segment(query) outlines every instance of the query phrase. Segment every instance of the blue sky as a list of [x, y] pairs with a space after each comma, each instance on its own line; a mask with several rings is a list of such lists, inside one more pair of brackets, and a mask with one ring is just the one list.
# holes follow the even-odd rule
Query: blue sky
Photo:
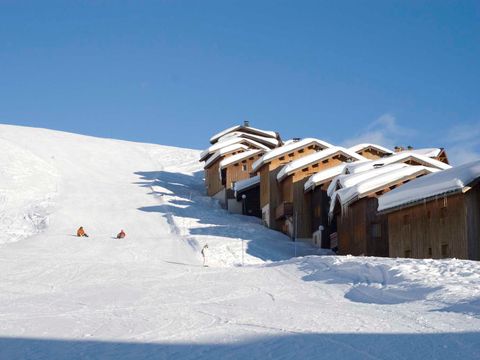
[[229, 1], [28, 1], [0, 0], [0, 122], [57, 129], [86, 134], [201, 149], [206, 147], [211, 134], [248, 119], [253, 126], [280, 131], [283, 138], [313, 136], [338, 144], [349, 144], [359, 141], [375, 141], [384, 145], [445, 146], [456, 163], [480, 156], [480, 1]]

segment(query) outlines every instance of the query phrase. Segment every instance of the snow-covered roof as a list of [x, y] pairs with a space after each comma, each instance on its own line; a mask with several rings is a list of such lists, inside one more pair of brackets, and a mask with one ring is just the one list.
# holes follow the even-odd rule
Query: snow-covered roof
[[235, 151], [242, 150], [249, 150], [249, 148], [245, 145], [238, 143], [228, 146], [224, 147], [215, 152], [205, 163], [204, 169], [205, 168], [207, 168], [214, 162], [219, 158], [225, 155]]
[[422, 149], [417, 149], [407, 150], [405, 151], [409, 152], [426, 156], [431, 158], [435, 158], [439, 156], [443, 149], [439, 148], [420, 148]]
[[329, 215], [332, 215], [337, 201], [344, 207], [361, 198], [369, 194], [383, 189], [400, 181], [409, 179], [423, 174], [427, 174], [439, 171], [438, 169], [422, 166], [405, 166], [365, 180], [358, 183], [356, 185], [340, 189], [334, 192], [331, 198]]
[[248, 158], [255, 155], [263, 153], [266, 150], [252, 149], [247, 151], [246, 151], [229, 157], [222, 160], [219, 165], [220, 169], [222, 169], [230, 165]]
[[218, 139], [218, 143], [223, 141], [228, 140], [233, 137], [237, 137], [254, 140], [270, 147], [270, 148], [277, 147], [280, 143], [280, 141], [276, 138], [267, 137], [254, 134], [248, 133], [241, 131], [237, 131], [226, 134]]
[[351, 174], [345, 174], [339, 175], [333, 179], [329, 186], [327, 190], [327, 195], [331, 197], [336, 190], [356, 185], [356, 184], [366, 180], [383, 174], [395, 170], [405, 167], [410, 166], [410, 165], [403, 163], [395, 163], [388, 165], [384, 166], [367, 171]]
[[307, 181], [304, 186], [305, 192], [312, 190], [317, 186], [322, 184], [340, 174], [341, 174], [343, 170], [346, 165], [345, 163], [339, 165], [323, 170], [311, 176]]
[[387, 148], [380, 145], [375, 144], [371, 143], [361, 143], [363, 144], [358, 144], [349, 148], [352, 151], [356, 152], [360, 152], [368, 148], [372, 148], [384, 153], [389, 154], [393, 154], [393, 151]]
[[313, 138], [305, 138], [305, 139], [288, 143], [288, 144], [271, 150], [267, 152], [259, 159], [252, 165], [252, 170], [257, 171], [260, 167], [274, 159], [292, 151], [311, 145], [317, 145], [324, 149], [332, 147], [333, 145], [321, 140]]
[[364, 157], [348, 149], [342, 147], [334, 146], [321, 151], [310, 154], [293, 161], [283, 167], [277, 175], [277, 181], [282, 181], [284, 178], [298, 170], [302, 169], [304, 167], [335, 155], [338, 154], [342, 154], [352, 159], [359, 160], [365, 160]]
[[219, 138], [229, 133], [236, 131], [241, 131], [248, 132], [267, 137], [277, 138], [277, 133], [273, 131], [269, 131], [263, 130], [248, 126], [242, 125], [237, 125], [232, 127], [231, 127], [220, 132], [216, 134], [210, 138], [210, 143], [214, 143], [218, 141]]
[[474, 181], [480, 178], [480, 160], [475, 161], [426, 176], [411, 182], [380, 197], [378, 210], [383, 211], [407, 205], [413, 205], [418, 202], [430, 198], [460, 191], [468, 190], [468, 186]]
[[396, 153], [393, 155], [375, 160], [372, 160], [360, 163], [361, 162], [349, 164], [344, 168], [344, 173], [356, 173], [373, 169], [374, 168], [394, 163], [405, 162], [411, 160], [413, 160], [428, 166], [433, 167], [444, 170], [450, 168], [451, 166], [435, 159], [416, 153], [409, 151], [403, 151], [405, 152]]
[[248, 189], [260, 183], [260, 176], [258, 175], [248, 179], [242, 180], [235, 182], [233, 189], [235, 193], [235, 197], [237, 196], [237, 192], [243, 191]]
[[269, 150], [270, 148], [260, 143], [250, 139], [241, 137], [232, 137], [216, 143], [212, 145], [207, 149], [201, 152], [199, 161], [203, 161], [207, 159], [211, 154], [213, 154], [220, 149], [231, 145], [239, 143], [248, 144], [253, 147], [260, 149]]

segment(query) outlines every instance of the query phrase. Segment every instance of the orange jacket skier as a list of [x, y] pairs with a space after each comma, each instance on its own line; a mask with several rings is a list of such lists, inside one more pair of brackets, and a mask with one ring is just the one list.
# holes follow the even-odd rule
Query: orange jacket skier
[[120, 239], [125, 238], [126, 234], [123, 229], [120, 231], [121, 232], [117, 234], [117, 239]]
[[83, 228], [83, 226], [81, 226], [77, 231], [77, 236], [80, 237], [88, 237], [88, 236], [85, 232]]

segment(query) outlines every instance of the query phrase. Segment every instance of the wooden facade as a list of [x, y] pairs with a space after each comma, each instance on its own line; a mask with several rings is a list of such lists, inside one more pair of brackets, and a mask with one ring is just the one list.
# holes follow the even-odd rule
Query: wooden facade
[[312, 241], [314, 245], [322, 248], [329, 249], [331, 248], [330, 240], [330, 236], [332, 233], [332, 227], [328, 220], [328, 214], [330, 202], [330, 199], [327, 194], [327, 190], [331, 180], [318, 186], [317, 186], [312, 190], [305, 193], [305, 195], [310, 203], [311, 209], [310, 211], [311, 233], [321, 232], [321, 239], [317, 240], [317, 236], [313, 236]]
[[391, 257], [424, 258], [452, 258], [476, 260], [480, 260], [480, 185], [478, 182], [466, 192], [461, 192], [448, 196], [443, 196], [411, 206], [387, 213], [389, 233], [389, 253]]
[[332, 232], [336, 226], [338, 244], [338, 254], [347, 255], [381, 256], [385, 257], [389, 256], [389, 232], [388, 219], [384, 214], [378, 213], [378, 197], [414, 179], [430, 173], [425, 170], [424, 172], [416, 173], [393, 182], [387, 183], [380, 187], [362, 196], [351, 203], [343, 207], [337, 202], [334, 213], [335, 217]]
[[[314, 174], [319, 172], [352, 160], [357, 160], [340, 151], [331, 154], [327, 157], [323, 157], [316, 161], [306, 165], [296, 170], [280, 181], [279, 186], [280, 193], [278, 205], [280, 209], [276, 211], [276, 220], [281, 231], [293, 237], [304, 239], [312, 239], [312, 197], [304, 192], [304, 186], [307, 180]], [[285, 208], [285, 204], [292, 204], [291, 209], [291, 213], [281, 212]]]
[[386, 153], [386, 152], [371, 146], [370, 146], [356, 152], [358, 154], [366, 158], [371, 160], [375, 160], [388, 156], [389, 156], [393, 153]]
[[260, 204], [262, 211], [262, 218], [265, 224], [272, 229], [281, 230], [282, 224], [276, 221], [275, 212], [279, 203], [280, 189], [277, 180], [277, 175], [281, 168], [283, 166], [295, 160], [326, 148], [317, 143], [309, 143], [304, 146], [285, 153], [280, 154], [276, 157], [263, 164], [257, 171], [260, 176]]
[[227, 153], [222, 156], [208, 164], [204, 169], [205, 173], [205, 184], [208, 196], [214, 196], [226, 188], [224, 186], [220, 177], [220, 171], [219, 167], [222, 160], [229, 157], [245, 151], [245, 149], [240, 148]]
[[242, 180], [249, 179], [252, 171], [252, 164], [261, 157], [265, 152], [261, 151], [255, 154], [239, 160], [226, 166], [222, 167], [221, 172], [221, 182], [223, 186], [227, 189], [232, 189], [235, 182]]

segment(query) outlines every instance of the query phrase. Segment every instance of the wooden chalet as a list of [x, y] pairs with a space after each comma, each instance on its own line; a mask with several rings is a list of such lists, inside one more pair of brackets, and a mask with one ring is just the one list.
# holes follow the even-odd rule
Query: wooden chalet
[[413, 147], [409, 146], [407, 148], [396, 146], [394, 149], [396, 153], [407, 152], [408, 152], [425, 156], [442, 162], [446, 164], [449, 164], [448, 157], [446, 152], [444, 148], [426, 148], [414, 149]]
[[416, 180], [379, 198], [379, 210], [384, 217], [388, 218], [389, 244], [389, 253], [391, 257], [422, 258], [453, 258], [475, 260], [480, 260], [480, 160], [432, 174]]
[[394, 152], [382, 146], [368, 143], [360, 144], [351, 147], [348, 149], [368, 159], [374, 160], [388, 156], [392, 155]]
[[[386, 216], [377, 212], [378, 202], [378, 197], [416, 178], [429, 174], [439, 170], [423, 166], [400, 166], [395, 164], [390, 166], [392, 171], [385, 171], [385, 168], [370, 171], [370, 177], [351, 186], [336, 191], [331, 198], [329, 217], [333, 233], [338, 245], [338, 253], [344, 255], [389, 256], [388, 220]], [[351, 176], [358, 177], [364, 175], [361, 173]]]
[[307, 198], [305, 202], [310, 204], [311, 209], [310, 209], [309, 213], [311, 225], [311, 231], [312, 243], [316, 246], [327, 249], [332, 249], [330, 238], [332, 231], [328, 218], [330, 199], [327, 193], [327, 189], [334, 178], [342, 173], [346, 165], [345, 163], [344, 163], [319, 172], [310, 177], [304, 185], [305, 197]]
[[221, 182], [225, 189], [225, 195], [226, 197], [225, 202], [228, 210], [237, 205], [237, 201], [234, 194], [234, 187], [235, 183], [241, 180], [249, 179], [252, 171], [252, 164], [265, 154], [265, 150], [253, 149], [229, 157], [222, 160], [219, 164], [219, 172], [216, 176], [220, 176]]
[[260, 197], [260, 176], [254, 176], [254, 177], [244, 180], [237, 181], [234, 186], [234, 196], [236, 203], [234, 204], [230, 201], [229, 207], [229, 211], [245, 215], [258, 217], [261, 218]]
[[[313, 138], [307, 138], [302, 140], [296, 140], [288, 142], [284, 145], [278, 148], [271, 150], [266, 153], [252, 165], [252, 174], [260, 176], [260, 204], [262, 211], [262, 219], [266, 226], [278, 230], [282, 229], [277, 225], [276, 218], [276, 210], [279, 203], [279, 199], [280, 193], [276, 177], [278, 173], [285, 164], [313, 153], [332, 147], [329, 143]], [[286, 214], [291, 210], [285, 209]]]
[[222, 160], [241, 153], [248, 151], [249, 149], [248, 147], [242, 144], [234, 144], [220, 149], [205, 162], [204, 170], [205, 172], [205, 183], [208, 197], [209, 195], [219, 200], [224, 207], [225, 205], [225, 187], [219, 175], [220, 173], [220, 163]]
[[[257, 137], [257, 141], [259, 138], [264, 138], [275, 139], [277, 142], [274, 147], [281, 145], [281, 138], [278, 132], [262, 130], [250, 126], [248, 121], [245, 121], [243, 125], [237, 125], [222, 131], [216, 134], [210, 138], [210, 143], [214, 144], [230, 136], [237, 136], [241, 133], [245, 134], [249, 134]], [[232, 134], [236, 132], [238, 134]]]
[[223, 148], [229, 146], [237, 144], [241, 144], [246, 146], [246, 148], [263, 150], [267, 151], [272, 148], [261, 143], [251, 139], [242, 137], [233, 137], [225, 139], [212, 145], [201, 153], [199, 161], [201, 162], [206, 161], [218, 151]]
[[279, 190], [279, 202], [276, 208], [275, 215], [275, 219], [281, 231], [297, 239], [311, 240], [312, 232], [311, 214], [312, 210], [311, 197], [304, 193], [304, 185], [311, 176], [316, 173], [348, 162], [352, 162], [366, 159], [354, 152], [342, 147], [332, 147], [306, 156], [296, 160], [284, 166], [277, 175], [278, 186]]

